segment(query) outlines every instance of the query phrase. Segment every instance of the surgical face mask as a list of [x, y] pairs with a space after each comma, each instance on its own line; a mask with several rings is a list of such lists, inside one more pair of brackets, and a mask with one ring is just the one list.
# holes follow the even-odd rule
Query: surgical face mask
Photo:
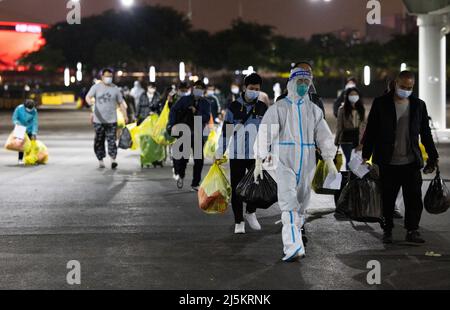
[[192, 93], [190, 91], [182, 92], [181, 90], [179, 93], [180, 96], [188, 96]]
[[239, 87], [232, 87], [231, 90], [232, 93], [236, 95], [239, 94]]
[[207, 96], [213, 96], [215, 94], [214, 90], [208, 90], [207, 92]]
[[351, 95], [353, 96], [349, 96], [348, 98], [350, 102], [350, 103], [354, 104], [359, 101], [359, 97], [360, 98], [358, 95]]
[[113, 79], [112, 77], [104, 77], [103, 80], [104, 83], [107, 84], [107, 85], [112, 83]]
[[28, 108], [27, 106], [26, 111], [31, 113], [33, 110], [33, 108]]
[[304, 97], [308, 92], [309, 88], [309, 85], [303, 83], [298, 85], [297, 86], [297, 93], [300, 97]]
[[400, 98], [405, 99], [411, 96], [413, 92], [414, 91], [409, 91], [399, 88], [397, 88], [396, 91], [397, 94]]
[[251, 101], [255, 100], [259, 97], [259, 93], [261, 92], [257, 91], [251, 90], [246, 90], [245, 95], [247, 99]]
[[205, 92], [201, 89], [194, 89], [193, 91], [193, 95], [196, 97], [202, 97], [204, 93]]

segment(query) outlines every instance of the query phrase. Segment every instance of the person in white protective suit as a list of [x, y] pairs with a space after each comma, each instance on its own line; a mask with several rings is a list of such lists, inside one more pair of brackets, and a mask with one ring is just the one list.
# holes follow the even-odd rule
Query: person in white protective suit
[[268, 109], [262, 121], [254, 147], [256, 157], [255, 170], [255, 182], [263, 178], [263, 160], [271, 159], [273, 154], [278, 157], [276, 168], [276, 177], [278, 185], [278, 201], [282, 214], [282, 239], [284, 247], [284, 254], [283, 261], [293, 261], [300, 257], [306, 256], [301, 234], [301, 228], [304, 223], [305, 210], [310, 199], [311, 189], [311, 183], [315, 172], [316, 162], [316, 145], [321, 151], [322, 156], [331, 174], [338, 174], [333, 161], [336, 151], [332, 134], [324, 118], [322, 110], [309, 99], [308, 91], [312, 83], [312, 72], [301, 68], [294, 68], [291, 73], [288, 84], [288, 93], [287, 97], [279, 101]]
[[139, 81], [135, 81], [134, 84], [133, 88], [131, 89], [130, 94], [134, 99], [135, 104], [137, 105], [139, 102], [140, 98], [146, 91], [141, 85]]

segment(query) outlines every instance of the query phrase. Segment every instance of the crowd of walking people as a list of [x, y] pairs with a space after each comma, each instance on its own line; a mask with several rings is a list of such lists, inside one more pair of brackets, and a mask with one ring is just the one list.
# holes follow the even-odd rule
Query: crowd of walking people
[[[423, 208], [422, 191], [422, 167], [424, 173], [432, 173], [437, 169], [439, 156], [432, 138], [428, 115], [425, 103], [414, 95], [415, 75], [408, 71], [401, 72], [391, 84], [385, 94], [375, 99], [369, 113], [366, 113], [363, 96], [355, 79], [351, 78], [333, 106], [334, 117], [338, 118], [334, 136], [326, 119], [324, 105], [315, 87], [312, 64], [301, 61], [292, 67], [285, 92], [271, 103], [262, 89], [264, 82], [260, 75], [252, 73], [245, 77], [243, 85], [232, 83], [227, 103], [219, 100], [214, 86], [206, 85], [200, 80], [192, 84], [182, 82], [176, 87], [171, 85], [160, 94], [155, 83], [143, 83], [136, 81], [132, 89], [117, 87], [113, 82], [113, 72], [109, 69], [103, 70], [101, 80], [88, 91], [85, 98], [88, 105], [92, 106], [95, 135], [94, 150], [101, 169], [106, 167], [104, 160], [109, 154], [112, 169], [117, 169], [117, 135], [118, 109], [127, 124], [135, 122], [138, 127], [151, 116], [160, 116], [166, 107], [169, 111], [163, 138], [186, 142], [176, 149], [182, 156], [174, 156], [175, 143], [171, 148], [173, 177], [179, 189], [183, 187], [189, 160], [194, 158], [192, 186], [192, 192], [198, 192], [202, 179], [204, 160], [203, 150], [210, 131], [221, 128], [217, 143], [217, 149], [212, 159], [216, 164], [228, 160], [230, 169], [231, 205], [234, 216], [235, 234], [245, 234], [246, 221], [251, 229], [258, 231], [262, 229], [257, 217], [258, 204], [245, 203], [237, 193], [239, 183], [251, 172], [256, 184], [264, 179], [264, 170], [271, 165], [277, 186], [278, 204], [281, 211], [283, 254], [282, 260], [289, 262], [304, 256], [306, 243], [305, 212], [311, 200], [312, 183], [320, 160], [328, 176], [337, 176], [341, 170], [349, 171], [353, 153], [359, 152], [364, 163], [371, 162], [373, 170], [378, 171], [382, 206], [383, 243], [392, 243], [393, 218], [402, 216], [396, 206], [398, 195], [402, 190], [405, 212], [406, 241], [416, 243], [425, 243], [418, 230]], [[37, 111], [32, 100], [28, 100], [14, 111], [13, 123], [26, 126], [26, 133], [35, 140], [38, 132]], [[342, 168], [337, 164], [336, 157], [341, 148], [347, 164]], [[424, 164], [420, 143], [424, 146], [429, 159]], [[109, 149], [106, 153], [105, 141]], [[24, 156], [19, 153], [19, 161]]]

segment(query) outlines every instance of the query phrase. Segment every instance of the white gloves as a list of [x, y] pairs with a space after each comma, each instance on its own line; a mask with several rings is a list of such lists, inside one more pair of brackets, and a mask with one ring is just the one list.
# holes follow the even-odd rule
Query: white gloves
[[325, 161], [325, 165], [327, 166], [328, 170], [328, 174], [335, 175], [339, 174], [338, 173], [337, 169], [332, 159], [328, 159], [326, 160]]
[[262, 180], [263, 180], [263, 173], [262, 160], [260, 159], [256, 159], [255, 161], [254, 178], [254, 182], [257, 184], [259, 184], [259, 179]]

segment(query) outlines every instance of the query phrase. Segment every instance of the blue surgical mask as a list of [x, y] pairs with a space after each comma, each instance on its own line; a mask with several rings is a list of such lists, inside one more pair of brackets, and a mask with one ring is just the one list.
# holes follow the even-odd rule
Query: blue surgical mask
[[297, 93], [300, 97], [304, 97], [308, 92], [309, 88], [309, 86], [303, 83], [299, 85], [297, 85]]
[[404, 99], [409, 98], [412, 94], [414, 92], [410, 91], [404, 90], [400, 88], [397, 88], [396, 91], [397, 95], [401, 98]]
[[250, 90], [246, 90], [245, 95], [247, 99], [251, 101], [256, 100], [259, 96], [259, 91]]

